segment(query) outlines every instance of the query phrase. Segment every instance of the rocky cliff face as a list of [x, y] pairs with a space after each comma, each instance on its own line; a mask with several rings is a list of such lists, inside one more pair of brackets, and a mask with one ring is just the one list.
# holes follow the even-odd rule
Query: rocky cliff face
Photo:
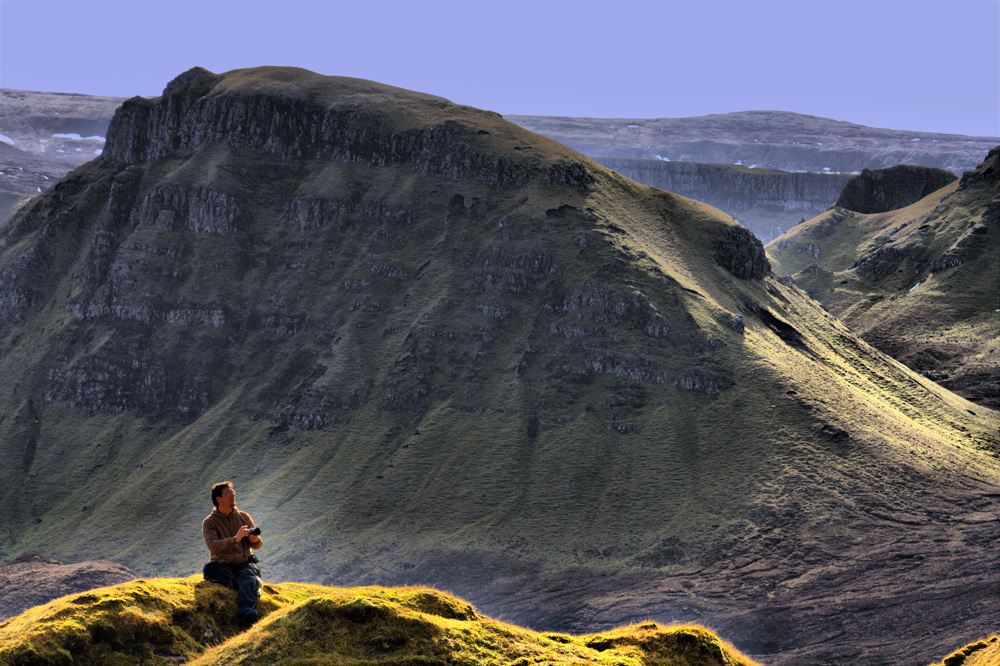
[[748, 228], [766, 244], [802, 220], [816, 216], [831, 206], [852, 177], [840, 174], [792, 173], [725, 165], [641, 159], [608, 158], [598, 157], [598, 162], [633, 180], [709, 204], [732, 216]]
[[[931, 544], [944, 516], [995, 509], [995, 463], [976, 452], [995, 443], [992, 416], [966, 408], [923, 380], [867, 348], [800, 291], [770, 274], [768, 260], [752, 233], [709, 206], [628, 180], [581, 155], [485, 112], [388, 86], [283, 68], [262, 68], [217, 75], [196, 68], [170, 83], [159, 99], [126, 101], [112, 123], [104, 156], [77, 170], [0, 227], [0, 456], [11, 463], [0, 468], [0, 558], [35, 549], [69, 560], [81, 553], [118, 558], [140, 574], [187, 575], [204, 565], [196, 527], [209, 509], [204, 490], [222, 477], [236, 480], [245, 507], [266, 530], [268, 576], [329, 584], [430, 582], [526, 623], [581, 632], [643, 616], [728, 624], [756, 654], [784, 653], [786, 643], [818, 662], [843, 647], [842, 619], [860, 608], [894, 614], [898, 589], [873, 601], [858, 595], [887, 573], [870, 562], [871, 547], [898, 548], [899, 523], [884, 506], [921, 518], [915, 539]], [[947, 576], [950, 585], [973, 592], [992, 572], [978, 564], [992, 547], [979, 522], [956, 529], [933, 569], [891, 571], [900, 586], [921, 591]], [[807, 593], [830, 597], [830, 583], [809, 573], [826, 565], [837, 569], [836, 588], [859, 602], [829, 620]], [[923, 638], [955, 604], [920, 603]], [[994, 608], [968, 592], [961, 608]], [[941, 423], [925, 424], [919, 415], [943, 408]], [[963, 627], [976, 628], [982, 613], [966, 613]], [[797, 626], [774, 641], [771, 626]], [[941, 460], [925, 466], [914, 450]]]
[[[573, 278], [567, 274], [565, 249], [538, 242], [560, 225], [599, 222], [594, 213], [570, 202], [543, 209], [540, 223], [506, 199], [532, 186], [586, 196], [596, 181], [586, 165], [566, 150], [553, 160], [496, 148], [490, 133], [510, 131], [495, 114], [477, 112], [483, 122], [439, 116], [436, 125], [415, 127], [346, 96], [323, 105], [312, 95], [281, 94], [261, 89], [281, 78], [254, 80], [234, 93], [224, 90], [233, 81], [196, 68], [172, 81], [158, 100], [126, 100], [111, 123], [105, 154], [5, 226], [2, 232], [8, 247], [23, 246], [5, 266], [0, 292], [0, 323], [8, 329], [55, 296], [76, 323], [63, 331], [45, 378], [44, 401], [68, 404], [88, 415], [129, 413], [190, 424], [226, 395], [246, 344], [260, 345], [265, 357], [284, 368], [245, 405], [248, 414], [306, 430], [330, 428], [373, 399], [372, 378], [334, 376], [318, 351], [293, 352], [285, 365], [274, 342], [318, 334], [327, 345], [336, 331], [355, 318], [382, 320], [420, 279], [434, 255], [419, 263], [404, 251], [441, 242], [429, 219], [461, 226], [496, 219], [495, 239], [460, 251], [471, 271], [457, 280], [458, 295], [444, 299], [444, 312], [469, 310], [485, 325], [439, 337], [433, 327], [408, 337], [407, 352], [383, 378], [382, 408], [415, 415], [427, 409], [436, 383], [425, 355], [453, 339], [480, 345], [496, 337], [490, 330], [538, 310], [551, 316], [544, 328], [558, 340], [551, 351], [568, 372], [657, 382], [718, 395], [722, 368], [708, 367], [697, 382], [684, 363], [652, 359], [616, 344], [580, 345], [610, 327], [625, 326], [655, 340], [679, 337], [701, 348], [709, 336], [696, 334], [688, 321], [672, 322], [645, 295], [616, 287], [605, 277]], [[762, 280], [769, 270], [759, 242], [743, 229], [723, 225], [703, 255], [739, 278]], [[483, 191], [412, 197], [386, 194], [412, 177], [477, 184]], [[569, 245], [581, 254], [603, 252], [608, 243], [582, 232]], [[331, 288], [302, 296], [300, 274]], [[73, 267], [71, 286], [63, 288], [52, 266]], [[86, 240], [78, 260], [68, 254], [67, 236]], [[440, 349], [427, 358], [450, 358], [461, 366], [455, 352]], [[387, 341], [404, 329], [385, 323]], [[391, 96], [401, 93], [382, 86], [377, 94]]]
[[505, 156], [492, 155], [462, 141], [467, 130], [455, 122], [446, 122], [428, 129], [396, 130], [386, 117], [368, 109], [360, 110], [347, 105], [322, 106], [311, 101], [249, 92], [235, 96], [204, 95], [218, 80], [213, 75], [197, 68], [172, 81], [156, 104], [142, 97], [127, 100], [112, 119], [104, 160], [112, 164], [141, 164], [165, 157], [169, 152], [211, 143], [225, 143], [231, 147], [260, 150], [283, 160], [333, 160], [366, 164], [377, 169], [403, 163], [416, 172], [455, 179], [468, 176], [491, 187], [521, 187], [538, 177], [548, 184], [566, 184], [585, 189], [591, 180], [582, 164], [552, 164], [543, 172]]
[[837, 206], [856, 212], [868, 214], [886, 212], [902, 208], [918, 201], [954, 181], [958, 178], [949, 171], [904, 165], [900, 165], [885, 169], [872, 170], [866, 169], [847, 183], [836, 201]]

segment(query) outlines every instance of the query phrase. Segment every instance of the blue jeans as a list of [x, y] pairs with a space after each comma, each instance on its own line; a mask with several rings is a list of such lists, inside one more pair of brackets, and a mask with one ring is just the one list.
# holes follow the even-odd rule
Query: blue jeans
[[203, 570], [204, 579], [219, 583], [237, 592], [238, 615], [241, 619], [251, 612], [255, 612], [255, 608], [261, 597], [261, 573], [257, 565], [250, 562], [239, 564], [232, 564], [214, 561], [206, 564]]

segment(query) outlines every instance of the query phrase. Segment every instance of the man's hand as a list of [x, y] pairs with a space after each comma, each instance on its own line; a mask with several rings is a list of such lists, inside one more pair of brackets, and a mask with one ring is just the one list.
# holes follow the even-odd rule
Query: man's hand
[[239, 542], [244, 538], [250, 537], [250, 529], [247, 525], [242, 525], [239, 530], [236, 534], [234, 538]]

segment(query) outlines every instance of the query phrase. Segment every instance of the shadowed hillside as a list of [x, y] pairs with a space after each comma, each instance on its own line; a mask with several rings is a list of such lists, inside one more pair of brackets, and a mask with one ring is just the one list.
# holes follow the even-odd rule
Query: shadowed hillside
[[342, 589], [292, 583], [263, 585], [262, 620], [249, 631], [239, 633], [232, 619], [236, 593], [196, 576], [184, 579], [157, 579], [123, 584], [63, 598], [0, 624], [0, 666], [32, 663], [38, 666], [62, 664], [168, 664], [181, 662], [203, 666], [304, 663], [453, 664], [527, 664], [532, 663], [701, 666], [756, 666], [753, 662], [704, 628], [693, 626], [663, 627], [651, 621], [598, 634], [576, 636], [535, 632], [487, 618], [461, 599], [428, 588], [376, 588]]
[[240, 70], [218, 75], [196, 68], [171, 81], [160, 98], [128, 100], [116, 113], [102, 157], [79, 168], [0, 228], [5, 243], [0, 259], [0, 452], [11, 464], [0, 470], [0, 557], [32, 550], [65, 560], [98, 555], [118, 560], [143, 575], [186, 575], [201, 568], [206, 554], [198, 532], [212, 481], [234, 479], [242, 505], [263, 528], [265, 576], [335, 585], [420, 583], [449, 588], [493, 615], [542, 629], [586, 633], [640, 621], [699, 622], [719, 628], [742, 650], [776, 663], [924, 663], [983, 633], [993, 609], [1000, 440], [996, 413], [966, 402], [866, 345], [799, 289], [771, 275], [760, 241], [715, 208], [627, 180], [572, 150], [484, 112], [389, 86], [284, 68]]
[[[1000, 147], [975, 170], [904, 208], [873, 214], [862, 214], [838, 207], [794, 228], [767, 247], [777, 273], [787, 274], [872, 345], [959, 394], [990, 408], [1000, 408], [1000, 191]], [[892, 174], [887, 173], [875, 180], [870, 173], [844, 191], [870, 192], [869, 201], [891, 197], [878, 189], [880, 184], [899, 190]], [[865, 197], [854, 196], [859, 204]]]

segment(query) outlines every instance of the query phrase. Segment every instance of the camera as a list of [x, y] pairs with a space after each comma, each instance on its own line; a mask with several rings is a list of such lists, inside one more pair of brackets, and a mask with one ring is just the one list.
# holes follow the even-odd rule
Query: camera
[[[249, 535], [258, 536], [261, 534], [261, 530], [259, 527], [255, 527], [249, 530]], [[260, 563], [255, 554], [251, 553], [248, 557], [247, 561], [254, 564]], [[245, 537], [241, 540], [241, 544], [245, 547], [249, 546], [249, 536]]]

